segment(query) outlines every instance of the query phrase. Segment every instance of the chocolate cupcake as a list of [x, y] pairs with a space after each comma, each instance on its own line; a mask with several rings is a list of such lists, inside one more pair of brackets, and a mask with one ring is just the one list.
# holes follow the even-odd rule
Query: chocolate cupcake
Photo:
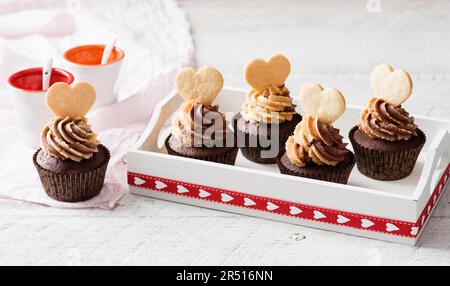
[[223, 87], [223, 80], [219, 71], [211, 67], [203, 67], [197, 73], [192, 69], [185, 69], [179, 72], [177, 79], [177, 88], [181, 96], [186, 100], [180, 108], [177, 115], [172, 123], [171, 135], [166, 139], [165, 144], [168, 154], [230, 165], [234, 165], [237, 156], [238, 150], [235, 143], [235, 137], [233, 133], [229, 128], [224, 114], [220, 113], [217, 105], [211, 104]]
[[373, 70], [371, 81], [375, 97], [371, 98], [367, 107], [362, 111], [359, 124], [350, 131], [349, 137], [354, 149], [358, 168], [361, 173], [373, 179], [387, 181], [402, 179], [410, 175], [413, 170], [419, 155], [426, 141], [426, 135], [416, 126], [414, 118], [400, 105], [412, 94], [412, 82], [408, 73], [400, 70], [395, 70], [391, 67], [386, 65], [379, 65]]
[[95, 90], [89, 84], [79, 83], [73, 88], [64, 83], [57, 83], [50, 88], [47, 93], [47, 103], [55, 115], [44, 127], [41, 133], [41, 141], [42, 147], [33, 155], [33, 161], [41, 180], [44, 189], [49, 197], [62, 202], [77, 202], [89, 200], [100, 193], [104, 183], [107, 166], [110, 159], [110, 154], [107, 148], [99, 143], [86, 118], [84, 117], [95, 102]]
[[245, 76], [246, 80], [253, 89], [248, 94], [245, 102], [240, 113], [233, 118], [233, 126], [237, 136], [238, 144], [243, 155], [248, 159], [254, 162], [264, 164], [273, 164], [284, 152], [285, 143], [297, 124], [301, 121], [301, 116], [297, 114], [288, 89], [285, 85], [285, 81], [290, 73], [290, 64], [287, 58], [281, 55], [275, 55], [266, 62], [260, 59], [251, 61], [246, 67], [245, 72]]
[[353, 153], [347, 149], [339, 130], [333, 127], [332, 123], [340, 117], [345, 110], [345, 100], [341, 93], [335, 89], [330, 89], [324, 90], [319, 84], [307, 84], [302, 89], [300, 99], [300, 104], [306, 114], [302, 121], [296, 127], [293, 136], [289, 137], [286, 143], [286, 152], [278, 161], [278, 165], [281, 173], [284, 174], [338, 183], [346, 184], [353, 168], [355, 164], [355, 159]]

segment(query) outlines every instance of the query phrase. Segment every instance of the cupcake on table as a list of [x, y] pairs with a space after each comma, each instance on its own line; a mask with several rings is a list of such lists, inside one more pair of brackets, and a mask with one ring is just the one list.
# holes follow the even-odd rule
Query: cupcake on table
[[350, 131], [349, 137], [354, 149], [358, 168], [361, 173], [373, 179], [389, 181], [402, 179], [410, 175], [415, 165], [421, 150], [426, 142], [426, 135], [416, 126], [414, 118], [401, 105], [412, 95], [413, 84], [410, 76], [406, 71], [396, 70], [388, 65], [378, 65], [373, 71], [371, 77], [371, 83], [374, 95], [369, 101], [368, 106], [362, 111], [359, 124]]
[[296, 127], [294, 133], [286, 142], [286, 152], [278, 161], [278, 165], [282, 174], [290, 175], [326, 181], [344, 184], [346, 184], [355, 163], [354, 155], [351, 151], [347, 149], [339, 130], [333, 127], [333, 123], [345, 112], [346, 106], [345, 99], [339, 90], [333, 88], [325, 89], [319, 84], [310, 83], [303, 86], [300, 93], [300, 105], [305, 113], [303, 120]]
[[190, 68], [184, 69], [179, 72], [176, 79], [176, 86], [180, 95], [185, 101], [179, 109], [177, 114], [172, 123], [171, 134], [166, 140], [165, 145], [169, 154], [184, 157], [225, 164], [234, 165], [237, 156], [238, 150], [236, 146], [234, 133], [228, 128], [225, 115], [219, 112], [219, 106], [213, 104], [214, 100], [219, 94], [223, 87], [223, 78], [220, 72], [216, 69], [210, 66], [206, 66], [196, 71]]
[[87, 120], [86, 115], [95, 103], [96, 99], [95, 89], [88, 83], [79, 83], [72, 87], [65, 83], [56, 83], [47, 91], [46, 98], [47, 105], [54, 114], [54, 118], [45, 125], [41, 133], [41, 142], [42, 148], [37, 151], [33, 157], [33, 161], [45, 190], [49, 197], [62, 202], [75, 202], [86, 201], [96, 196], [100, 193], [104, 183], [107, 166], [110, 159], [110, 153], [106, 147], [101, 145]]
[[285, 82], [290, 73], [291, 68], [289, 60], [282, 55], [278, 54], [265, 61], [261, 59], [256, 59], [249, 62], [245, 69], [245, 79], [252, 89], [248, 94], [245, 102], [240, 113], [234, 118], [233, 123], [241, 151], [246, 158], [256, 163], [269, 164], [276, 163], [278, 157], [283, 154], [285, 142], [296, 126], [301, 120], [301, 116], [297, 114], [288, 89], [285, 85]]

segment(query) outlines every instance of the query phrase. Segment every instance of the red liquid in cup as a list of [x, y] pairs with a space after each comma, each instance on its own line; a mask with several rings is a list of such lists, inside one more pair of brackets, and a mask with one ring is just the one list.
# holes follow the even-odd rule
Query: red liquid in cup
[[[42, 83], [42, 68], [32, 68], [30, 69], [24, 70], [16, 73], [11, 76], [8, 81], [10, 85], [18, 89], [29, 92], [43, 92]], [[68, 72], [63, 70], [54, 68], [52, 71], [52, 74], [50, 82], [50, 86], [58, 82], [64, 82], [70, 85], [74, 80], [74, 76]]]

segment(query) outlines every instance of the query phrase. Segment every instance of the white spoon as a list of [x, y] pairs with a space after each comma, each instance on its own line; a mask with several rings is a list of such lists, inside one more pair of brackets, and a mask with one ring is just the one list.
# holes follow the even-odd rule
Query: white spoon
[[53, 59], [49, 57], [43, 67], [42, 74], [42, 89], [45, 91], [49, 89], [51, 80], [53, 65]]
[[113, 50], [117, 41], [117, 38], [115, 38], [107, 44], [104, 50], [101, 62], [101, 65], [103, 65], [107, 64]]

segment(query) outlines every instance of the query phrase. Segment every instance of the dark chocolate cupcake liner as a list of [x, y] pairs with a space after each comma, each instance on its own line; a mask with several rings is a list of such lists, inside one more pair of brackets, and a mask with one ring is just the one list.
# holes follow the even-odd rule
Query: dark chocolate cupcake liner
[[[356, 162], [353, 153], [350, 153], [351, 159], [346, 162], [346, 166], [342, 167], [336, 167], [333, 169], [328, 169], [327, 172], [307, 173], [301, 173], [297, 171], [291, 169], [286, 166], [282, 163], [281, 158], [277, 161], [278, 166], [282, 174], [300, 177], [318, 180], [336, 183], [343, 184], [347, 184], [349, 178], [353, 168], [354, 168]], [[301, 169], [307, 170], [308, 166]]]
[[218, 154], [207, 156], [190, 156], [177, 152], [173, 149], [170, 147], [169, 140], [171, 136], [171, 135], [166, 138], [165, 145], [169, 155], [173, 155], [188, 158], [218, 163], [229, 165], [234, 165], [236, 160], [239, 149], [237, 148], [231, 148], [225, 147], [225, 151]]
[[71, 203], [76, 202], [86, 201], [91, 199], [99, 194], [103, 187], [108, 163], [110, 159], [110, 153], [108, 149], [102, 145], [97, 146], [105, 150], [106, 157], [105, 161], [98, 167], [89, 171], [78, 173], [59, 174], [43, 168], [37, 162], [37, 156], [40, 151], [40, 149], [33, 155], [33, 162], [38, 172], [40, 179], [45, 191], [49, 197], [58, 201]]
[[[271, 157], [267, 158], [263, 156], [263, 151], [270, 151], [272, 147], [265, 147], [261, 146], [258, 136], [243, 132], [237, 128], [237, 121], [241, 116], [239, 112], [233, 119], [233, 128], [237, 138], [244, 138], [244, 142], [238, 142], [241, 151], [244, 157], [253, 162], [261, 164], [275, 164], [280, 157], [284, 154], [285, 150], [285, 145], [287, 141], [292, 134], [294, 130], [297, 125], [301, 120], [301, 115], [296, 116], [293, 120], [291, 128], [285, 128], [282, 130], [280, 130], [279, 139], [279, 148], [278, 153]], [[249, 147], [250, 142], [256, 142], [255, 147]]]
[[265, 158], [262, 156], [262, 152], [270, 150], [270, 148], [264, 148], [260, 146], [256, 147], [241, 147], [240, 149], [244, 157], [253, 162], [261, 164], [274, 164], [276, 163], [278, 158], [284, 153], [285, 149], [284, 147], [279, 149], [279, 150], [276, 156], [274, 157]]
[[426, 141], [426, 135], [419, 129], [417, 129], [418, 136], [422, 139], [418, 145], [408, 148], [404, 148], [394, 151], [379, 150], [367, 148], [355, 141], [353, 136], [358, 127], [357, 125], [349, 132], [349, 137], [355, 153], [358, 170], [364, 175], [373, 179], [384, 181], [390, 181], [403, 179], [411, 174], [414, 168], [420, 153]]

